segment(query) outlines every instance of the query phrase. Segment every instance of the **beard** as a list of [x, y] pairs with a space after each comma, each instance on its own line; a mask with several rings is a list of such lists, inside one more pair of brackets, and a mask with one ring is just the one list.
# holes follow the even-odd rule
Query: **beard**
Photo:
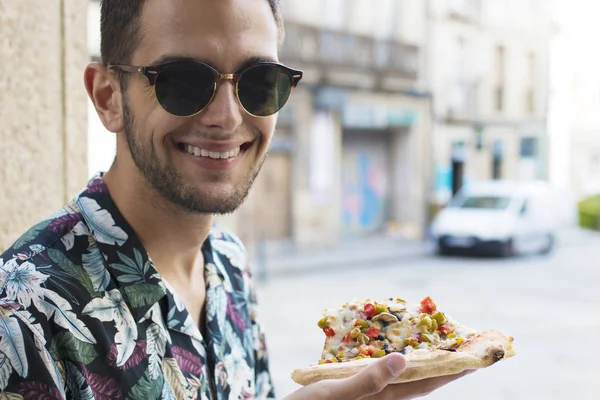
[[[123, 108], [124, 128], [129, 150], [136, 166], [153, 189], [169, 202], [188, 212], [203, 214], [226, 214], [234, 212], [243, 202], [247, 197], [255, 179], [267, 157], [267, 153], [253, 166], [250, 172], [233, 191], [225, 195], [212, 195], [198, 187], [185, 183], [183, 177], [174, 166], [160, 159], [153, 144], [153, 135], [146, 136], [137, 130], [137, 125], [127, 98], [123, 97]], [[228, 173], [212, 173], [210, 179], [215, 182], [226, 179]], [[186, 156], [183, 152], [180, 156]]]

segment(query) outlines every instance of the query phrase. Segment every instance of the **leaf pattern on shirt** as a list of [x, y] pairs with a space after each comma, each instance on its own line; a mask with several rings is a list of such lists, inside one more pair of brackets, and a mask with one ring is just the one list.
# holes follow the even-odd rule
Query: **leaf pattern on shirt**
[[65, 397], [65, 380], [62, 373], [59, 368], [56, 362], [52, 358], [50, 352], [45, 348], [46, 340], [38, 335], [34, 335], [34, 340], [35, 346], [43, 364], [51, 377], [54, 384], [60, 393], [61, 397]]
[[111, 376], [104, 376], [89, 371], [85, 365], [81, 366], [85, 378], [94, 395], [96, 400], [122, 400], [123, 396], [116, 381]]
[[[147, 355], [146, 349], [147, 349], [147, 340], [138, 340], [134, 349], [133, 353], [129, 359], [121, 368], [127, 370], [135, 367], [141, 363], [145, 359]], [[111, 346], [106, 358], [109, 365], [116, 367], [118, 352], [116, 345], [114, 342]]]
[[95, 344], [96, 341], [88, 327], [81, 321], [73, 311], [71, 304], [55, 292], [47, 289], [43, 289], [45, 299], [34, 299], [34, 303], [38, 310], [46, 315], [49, 320], [53, 320], [57, 325], [70, 331], [78, 339], [85, 342]]
[[225, 291], [222, 286], [217, 286], [217, 287], [210, 289], [207, 294], [208, 301], [207, 302], [207, 316], [209, 319], [217, 321], [218, 326], [218, 330], [222, 332], [224, 328], [226, 317], [227, 319], [227, 295]]
[[109, 212], [101, 207], [95, 200], [85, 196], [78, 198], [77, 203], [83, 215], [86, 219], [91, 230], [94, 234], [97, 241], [102, 243], [122, 245], [127, 241], [128, 237], [127, 233], [121, 228], [116, 225], [113, 218]]
[[164, 378], [161, 373], [157, 378], [153, 379], [149, 376], [149, 370], [147, 370], [145, 374], [135, 385], [127, 396], [126, 399], [136, 400], [140, 399], [147, 400], [156, 400], [161, 396], [163, 388], [164, 382]]
[[84, 364], [91, 364], [98, 355], [98, 354], [94, 346], [78, 339], [70, 332], [62, 332], [53, 337], [50, 348], [50, 353], [54, 359], [66, 359], [75, 362], [80, 362]]
[[246, 258], [244, 253], [240, 251], [239, 246], [235, 243], [230, 241], [224, 240], [214, 240], [212, 244], [215, 249], [227, 257], [229, 261], [232, 266], [241, 270], [246, 268]]
[[0, 392], [4, 390], [7, 387], [10, 376], [13, 370], [8, 357], [2, 352], [0, 352]]
[[169, 358], [165, 357], [162, 361], [162, 370], [164, 374], [165, 380], [168, 384], [173, 393], [177, 399], [188, 399], [190, 396], [188, 388], [188, 383], [174, 358]]
[[171, 349], [174, 358], [176, 359], [179, 366], [183, 372], [191, 373], [198, 376], [201, 372], [201, 368], [202, 364], [201, 359], [189, 351], [177, 346], [173, 346]]
[[175, 395], [171, 389], [167, 381], [165, 380], [163, 384], [163, 388], [161, 396], [161, 400], [178, 400], [175, 396]]
[[112, 200], [101, 176], [96, 176], [76, 198], [53, 215], [23, 234], [10, 250], [0, 256], [0, 400], [49, 399], [75, 400], [134, 399], [221, 400], [237, 398], [274, 399], [274, 394], [268, 369], [268, 358], [261, 328], [255, 318], [257, 306], [247, 268], [247, 256], [242, 244], [234, 235], [214, 225], [201, 249], [205, 264], [206, 300], [202, 331], [188, 312], [181, 298], [155, 268], [151, 258]]
[[165, 295], [164, 290], [160, 287], [154, 284], [136, 284], [138, 285], [129, 286], [125, 288], [125, 292], [132, 306], [135, 308], [152, 305]]
[[67, 376], [66, 383], [72, 397], [76, 399], [87, 400], [95, 400], [94, 395], [83, 374], [75, 363], [68, 361], [66, 363], [66, 374]]
[[36, 381], [26, 381], [20, 385], [19, 392], [25, 399], [32, 400], [61, 400], [61, 396], [59, 390], [55, 387], [53, 387], [44, 383]]
[[125, 273], [120, 275], [116, 278], [121, 282], [126, 283], [141, 283], [145, 282], [145, 277], [148, 272], [151, 265], [150, 261], [143, 262], [142, 254], [136, 249], [134, 249], [135, 256], [135, 260], [128, 256], [120, 252], [117, 253], [122, 263], [115, 263], [111, 265], [112, 268]]
[[138, 334], [137, 330], [137, 326], [124, 301], [119, 290], [115, 289], [107, 291], [104, 297], [94, 299], [83, 309], [82, 313], [98, 319], [104, 322], [109, 322], [114, 321], [115, 325], [117, 331], [114, 338], [116, 344], [118, 355], [116, 365], [119, 367], [124, 365], [133, 352]]
[[148, 363], [148, 372], [150, 373], [149, 377], [153, 380], [157, 379], [160, 373], [162, 359], [165, 355], [166, 343], [166, 337], [163, 335], [161, 326], [153, 324], [148, 327], [146, 335], [147, 339], [147, 347], [146, 352], [149, 356]]
[[0, 392], [0, 400], [24, 400], [22, 395], [15, 393], [4, 392]]
[[18, 249], [22, 247], [26, 244], [33, 241], [38, 237], [40, 233], [44, 231], [54, 221], [51, 219], [49, 220], [45, 220], [38, 223], [25, 233], [13, 244], [12, 249]]
[[91, 281], [93, 290], [100, 293], [104, 292], [107, 288], [110, 282], [110, 275], [105, 266], [103, 256], [95, 241], [91, 241], [88, 251], [82, 255], [82, 267], [88, 275]]
[[23, 334], [17, 318], [3, 308], [0, 307], [0, 352], [7, 357], [14, 370], [22, 377], [28, 376], [29, 363], [26, 355]]
[[70, 260], [69, 260], [65, 254], [56, 249], [48, 249], [48, 254], [51, 260], [68, 274], [73, 277], [77, 279], [86, 289], [90, 295], [95, 295], [96, 291], [94, 290], [92, 282], [89, 275], [82, 268], [77, 266]]
[[66, 250], [68, 251], [72, 249], [75, 243], [75, 236], [84, 236], [88, 237], [90, 234], [88, 229], [84, 222], [79, 222], [73, 229], [62, 237], [61, 240], [64, 245]]

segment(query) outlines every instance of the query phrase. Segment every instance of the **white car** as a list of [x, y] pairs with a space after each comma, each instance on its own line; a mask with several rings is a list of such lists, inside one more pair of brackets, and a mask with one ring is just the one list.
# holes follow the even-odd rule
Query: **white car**
[[575, 203], [571, 201], [566, 193], [553, 189], [549, 184], [539, 181], [520, 182], [508, 181], [483, 181], [470, 184], [462, 188], [437, 215], [432, 224], [430, 233], [438, 253], [466, 252], [507, 256], [530, 253], [550, 253], [555, 245], [555, 234], [558, 229], [574, 223], [576, 212]]

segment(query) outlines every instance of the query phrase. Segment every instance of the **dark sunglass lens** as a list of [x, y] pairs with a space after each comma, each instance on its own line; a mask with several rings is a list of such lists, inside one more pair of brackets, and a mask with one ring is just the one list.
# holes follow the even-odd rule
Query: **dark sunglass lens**
[[238, 93], [239, 99], [243, 107], [251, 114], [257, 116], [266, 116], [274, 114], [280, 110], [286, 103], [290, 95], [292, 88], [292, 79], [285, 68], [281, 66], [267, 64], [252, 67], [244, 72], [239, 79], [238, 88]]
[[183, 62], [179, 63], [174, 63], [166, 67], [159, 73], [156, 83], [156, 95], [159, 102], [164, 109], [170, 113], [177, 116], [190, 116], [196, 114], [206, 106], [212, 97], [214, 89], [214, 76], [212, 70], [207, 66], [201, 64], [190, 62]]

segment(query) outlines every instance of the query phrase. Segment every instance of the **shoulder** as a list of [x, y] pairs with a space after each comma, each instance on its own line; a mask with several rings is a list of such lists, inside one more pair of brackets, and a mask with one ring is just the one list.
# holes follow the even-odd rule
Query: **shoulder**
[[242, 242], [237, 236], [227, 229], [220, 225], [215, 224], [211, 229], [209, 237], [211, 246], [216, 256], [229, 263], [235, 268], [242, 270], [246, 270], [248, 266], [248, 255], [245, 247]]
[[212, 240], [215, 241], [215, 240], [227, 242], [234, 246], [238, 248], [240, 252], [246, 253], [246, 249], [243, 243], [239, 237], [235, 235], [232, 231], [219, 224], [214, 224], [211, 229], [210, 234]]
[[0, 257], [5, 260], [12, 258], [31, 258], [40, 253], [45, 249], [53, 247], [58, 242], [62, 242], [67, 247], [71, 247], [72, 239], [76, 234], [89, 234], [82, 215], [76, 203], [72, 202], [62, 208], [49, 217], [35, 224], [19, 237]]
[[84, 258], [88, 251], [88, 238], [90, 234], [81, 214], [73, 203], [65, 207], [51, 217], [36, 224], [26, 232], [5, 252], [0, 257], [0, 301], [14, 302], [25, 309], [33, 307], [41, 312], [51, 312], [50, 308], [57, 307], [70, 310], [72, 306], [85, 302], [87, 297], [91, 299], [93, 292], [91, 281], [84, 269]]

